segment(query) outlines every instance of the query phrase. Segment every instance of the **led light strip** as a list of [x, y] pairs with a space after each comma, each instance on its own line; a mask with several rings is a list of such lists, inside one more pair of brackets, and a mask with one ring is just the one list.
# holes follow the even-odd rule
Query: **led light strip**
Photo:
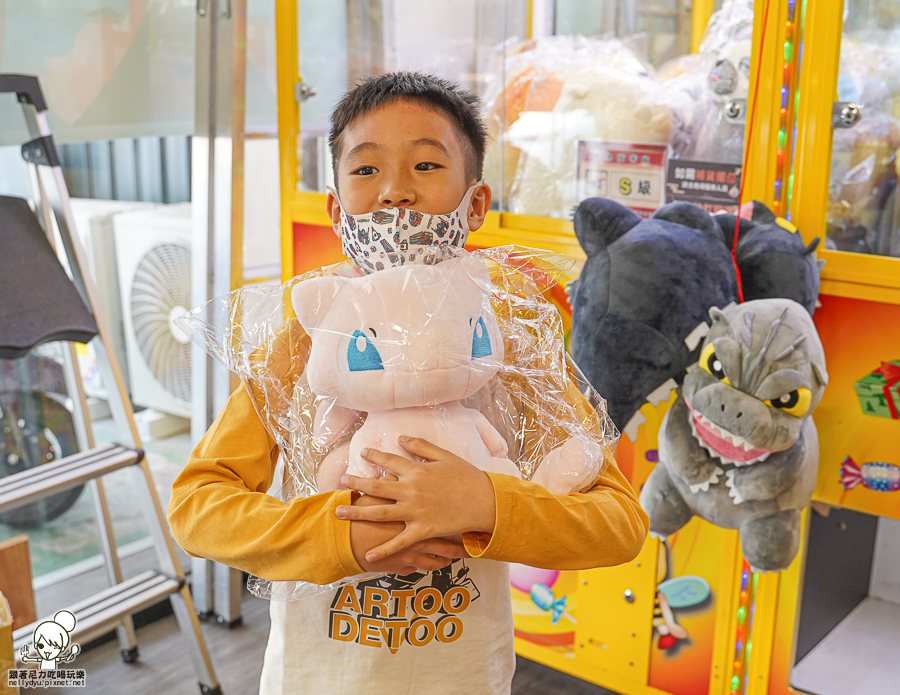
[[799, 86], [799, 76], [802, 69], [803, 47], [803, 38], [805, 31], [805, 24], [807, 0], [802, 0], [800, 12], [800, 19], [799, 50], [797, 58], [797, 74], [796, 87], [794, 97], [794, 125], [792, 133], [791, 158], [790, 171], [788, 180], [787, 201], [784, 217], [790, 222], [791, 217], [791, 206], [794, 181], [794, 162], [797, 138], [797, 115], [799, 112], [800, 91]]
[[[797, 0], [788, 0], [782, 70], [782, 83], [780, 95], [779, 125], [776, 155], [776, 168], [774, 186], [773, 212], [789, 219], [789, 210], [793, 181], [793, 156], [796, 139], [796, 122], [792, 128], [790, 142], [791, 160], [789, 168], [786, 156], [788, 148], [788, 129], [799, 104], [799, 92], [796, 88], [800, 65], [800, 55], [795, 55], [795, 48], [798, 44], [797, 38], [802, 36], [802, 31], [798, 32]], [[802, 1], [799, 20], [802, 24], [806, 0]], [[786, 171], [788, 176], [787, 192], [784, 185]], [[797, 71], [793, 70], [796, 58]], [[798, 51], [802, 52], [802, 44]]]
[[735, 646], [730, 695], [742, 695], [746, 690], [748, 668], [751, 650], [751, 636], [752, 620], [755, 609], [755, 599], [757, 575], [751, 572], [751, 567], [744, 558], [741, 576], [741, 589], [739, 597], [738, 618], [735, 639]]

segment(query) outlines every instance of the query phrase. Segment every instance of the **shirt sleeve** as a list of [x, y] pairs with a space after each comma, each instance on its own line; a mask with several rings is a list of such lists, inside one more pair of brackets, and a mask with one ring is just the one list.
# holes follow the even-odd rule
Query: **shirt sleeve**
[[648, 517], [639, 504], [635, 492], [615, 463], [611, 462], [592, 487], [584, 493], [561, 495], [552, 494], [540, 485], [501, 474], [488, 473], [494, 490], [496, 508], [495, 527], [492, 534], [466, 533], [463, 538], [466, 549], [472, 557], [520, 563], [540, 568], [565, 570], [584, 569], [622, 564], [635, 558], [642, 548], [648, 529]]
[[329, 492], [283, 502], [266, 494], [272, 483], [279, 450], [265, 429], [245, 388], [241, 387], [234, 392], [223, 410], [189, 457], [187, 465], [174, 481], [168, 513], [168, 518], [174, 538], [190, 556], [208, 558], [268, 580], [294, 580], [325, 584], [363, 572], [353, 556], [350, 544], [350, 522], [337, 519], [334, 512], [337, 505], [349, 505], [352, 500], [350, 491]]

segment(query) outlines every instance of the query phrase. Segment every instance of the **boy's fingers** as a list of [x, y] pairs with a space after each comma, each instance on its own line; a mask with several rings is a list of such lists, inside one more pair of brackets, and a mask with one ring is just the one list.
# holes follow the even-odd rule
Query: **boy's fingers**
[[410, 461], [400, 456], [371, 448], [367, 448], [362, 450], [360, 454], [363, 459], [375, 465], [396, 476], [400, 476], [409, 469]]
[[415, 533], [410, 531], [408, 527], [392, 539], [381, 545], [368, 551], [365, 557], [368, 563], [373, 563], [391, 555], [398, 553], [414, 544], [420, 539], [416, 537]]
[[345, 475], [341, 477], [341, 484], [346, 488], [365, 493], [365, 494], [388, 499], [397, 499], [391, 495], [391, 489], [395, 481], [385, 480], [387, 479], [364, 478], [350, 475]]
[[428, 555], [416, 554], [414, 562], [418, 570], [433, 571], [440, 569], [449, 565], [452, 563], [452, 559], [446, 558], [441, 556], [429, 554]]
[[397, 511], [397, 505], [393, 504], [387, 504], [385, 505], [357, 506], [338, 506], [335, 510], [336, 517], [340, 519], [354, 521], [361, 521], [384, 522], [401, 520]]
[[424, 439], [418, 438], [401, 436], [398, 441], [402, 448], [412, 454], [428, 461], [434, 461], [446, 458], [452, 456], [451, 453], [439, 447]]
[[424, 553], [433, 554], [446, 558], [454, 559], [459, 558], [466, 558], [470, 557], [463, 544], [445, 539], [437, 538], [418, 542], [415, 546], [416, 550]]

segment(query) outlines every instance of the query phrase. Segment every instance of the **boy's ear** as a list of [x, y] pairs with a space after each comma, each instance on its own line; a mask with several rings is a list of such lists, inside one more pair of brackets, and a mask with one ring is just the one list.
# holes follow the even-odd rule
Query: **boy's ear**
[[483, 224], [492, 202], [492, 191], [487, 183], [483, 183], [473, 192], [468, 212], [468, 223], [470, 232], [479, 229]]
[[307, 332], [319, 326], [341, 290], [347, 286], [349, 279], [340, 277], [320, 277], [303, 281], [294, 286], [291, 291], [291, 298], [292, 306], [299, 322]]
[[329, 190], [326, 199], [326, 212], [331, 220], [334, 233], [340, 238], [341, 232], [341, 207], [338, 197], [334, 191]]

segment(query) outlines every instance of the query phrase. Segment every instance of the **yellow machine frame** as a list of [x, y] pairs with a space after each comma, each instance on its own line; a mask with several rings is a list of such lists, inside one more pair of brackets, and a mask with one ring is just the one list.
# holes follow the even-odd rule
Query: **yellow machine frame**
[[[660, 555], [658, 541], [649, 539], [638, 559], [618, 568], [578, 572], [579, 615], [573, 654], [561, 654], [518, 638], [515, 647], [520, 655], [626, 695], [665, 695], [668, 691], [649, 685], [653, 599]], [[795, 87], [801, 92], [795, 117], [799, 125], [792, 164], [795, 175], [791, 208], [792, 220], [808, 241], [817, 236], [824, 238], [832, 138], [832, 103], [835, 97], [841, 36], [842, 2], [799, 2], [806, 12], [803, 24], [804, 63]], [[322, 194], [300, 191], [299, 103], [295, 100], [295, 87], [300, 80], [296, 0], [276, 0], [276, 23], [281, 174], [283, 279], [306, 269], [295, 266], [294, 224], [330, 228]], [[788, 0], [756, 0], [752, 55], [762, 57], [751, 66], [751, 85], [759, 74], [758, 98], [747, 105], [754, 112], [751, 155], [745, 162], [745, 200], [757, 199], [771, 206], [777, 164], [775, 160]], [[794, 650], [776, 647], [777, 637], [793, 646], [796, 632], [806, 547], [805, 540], [797, 559], [786, 572], [760, 575], [756, 591], [753, 645], [745, 693], [752, 695], [779, 695], [797, 692], [788, 683]], [[734, 672], [733, 651], [742, 558], [737, 534], [695, 520], [714, 541], [721, 559], [714, 591], [717, 597], [708, 695], [727, 695]], [[827, 261], [821, 281], [821, 295], [900, 306], [900, 259], [822, 250], [817, 253]], [[492, 212], [481, 229], [469, 238], [472, 245], [489, 246], [513, 243], [563, 252], [578, 260], [585, 259], [570, 221]], [[623, 441], [619, 455], [624, 469], [628, 463], [634, 485], [641, 484], [650, 470], [641, 455], [653, 447], [666, 404], [657, 409], [646, 405], [641, 411], [649, 418], [633, 444]], [[695, 0], [691, 46], [695, 51], [713, 7], [713, 0]], [[629, 603], [621, 600], [625, 587], [637, 598]], [[768, 16], [764, 46], [762, 24], [767, 8]]]

